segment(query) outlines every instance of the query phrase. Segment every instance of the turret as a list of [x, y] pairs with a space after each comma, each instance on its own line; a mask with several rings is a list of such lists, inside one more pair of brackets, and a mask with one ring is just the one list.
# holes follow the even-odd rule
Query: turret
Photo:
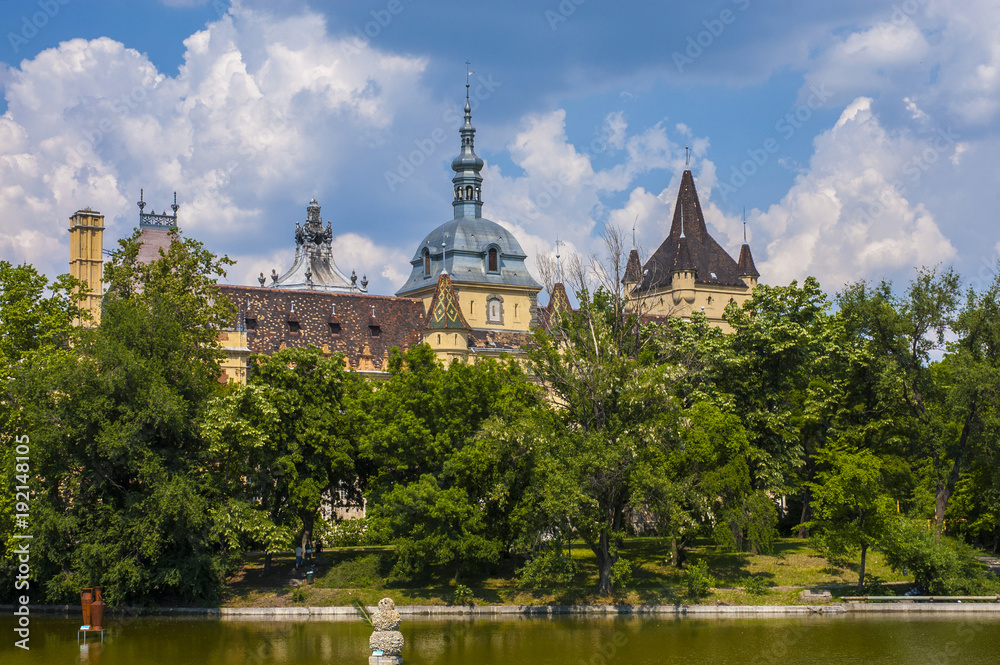
[[751, 290], [756, 287], [760, 273], [756, 269], [749, 245], [745, 242], [741, 248], [738, 264], [738, 275]]

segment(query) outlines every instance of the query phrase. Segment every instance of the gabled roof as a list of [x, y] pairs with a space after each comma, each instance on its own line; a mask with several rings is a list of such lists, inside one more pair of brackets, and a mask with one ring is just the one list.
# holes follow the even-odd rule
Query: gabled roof
[[438, 279], [438, 283], [430, 304], [425, 329], [432, 330], [448, 329], [457, 330], [470, 330], [471, 328], [465, 319], [453, 288], [450, 276], [446, 273], [441, 273]]
[[[745, 283], [740, 279], [740, 269], [737, 263], [715, 240], [708, 232], [691, 171], [686, 169], [683, 174], [674, 210], [672, 225], [669, 235], [646, 263], [643, 270], [643, 279], [638, 289], [642, 291], [671, 285], [671, 271], [680, 268], [694, 269], [697, 274], [696, 283], [727, 285], [745, 287]], [[688, 256], [677, 256], [684, 244]], [[681, 242], [683, 235], [685, 242]]]

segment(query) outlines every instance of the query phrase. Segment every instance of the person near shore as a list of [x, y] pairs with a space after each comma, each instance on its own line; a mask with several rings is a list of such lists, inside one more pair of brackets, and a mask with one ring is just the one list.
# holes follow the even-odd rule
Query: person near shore
[[297, 545], [295, 549], [295, 556], [296, 558], [295, 567], [298, 568], [301, 566], [303, 558], [303, 550], [301, 545]]

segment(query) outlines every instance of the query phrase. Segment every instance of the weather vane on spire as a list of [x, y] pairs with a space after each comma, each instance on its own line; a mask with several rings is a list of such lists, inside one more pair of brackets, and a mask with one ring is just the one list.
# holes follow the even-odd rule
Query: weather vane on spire
[[689, 145], [685, 145], [685, 159], [686, 167], [690, 167], [690, 161], [691, 151]]
[[557, 237], [555, 244], [557, 265], [557, 281], [561, 283], [562, 281], [561, 264], [560, 257], [561, 259], [560, 246], [564, 243]]
[[746, 213], [745, 204], [743, 207], [743, 218], [744, 244], [748, 243], [747, 242], [747, 234]]
[[467, 65], [467, 79], [466, 83], [467, 93], [467, 100], [469, 96], [470, 80], [471, 74], [475, 73], [471, 68], [471, 62], [466, 60], [465, 64]]

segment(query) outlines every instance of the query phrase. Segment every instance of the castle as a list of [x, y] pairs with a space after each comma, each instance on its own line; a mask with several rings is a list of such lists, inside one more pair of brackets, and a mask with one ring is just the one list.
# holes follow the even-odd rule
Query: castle
[[[342, 353], [346, 367], [375, 377], [385, 371], [390, 350], [426, 342], [444, 362], [522, 353], [531, 332], [551, 311], [570, 307], [563, 285], [557, 284], [546, 308], [539, 308], [538, 295], [542, 287], [527, 270], [525, 253], [513, 233], [483, 216], [483, 161], [476, 153], [468, 90], [459, 154], [453, 161], [453, 216], [428, 233], [414, 251], [409, 278], [393, 296], [368, 294], [366, 276], [344, 275], [334, 260], [332, 223], [323, 224], [320, 204], [314, 199], [307, 205], [305, 222], [294, 225], [296, 252], [292, 266], [281, 276], [273, 269], [269, 279], [260, 273], [257, 286], [218, 285], [217, 289], [234, 303], [240, 315], [232, 329], [220, 333], [220, 343], [225, 352], [222, 381], [246, 382], [250, 354], [271, 354], [283, 348], [314, 345], [329, 354]], [[632, 306], [650, 318], [690, 315], [701, 310], [713, 324], [728, 329], [721, 313], [730, 302], [741, 303], [750, 297], [759, 276], [746, 241], [736, 261], [708, 233], [691, 171], [684, 170], [669, 236], [643, 265], [635, 248], [630, 254], [622, 282]], [[103, 215], [90, 209], [78, 211], [70, 218], [71, 274], [90, 284], [84, 304], [99, 322], [101, 294]], [[141, 260], [153, 261], [177, 224], [176, 193], [171, 214], [146, 212], [140, 195]]]

